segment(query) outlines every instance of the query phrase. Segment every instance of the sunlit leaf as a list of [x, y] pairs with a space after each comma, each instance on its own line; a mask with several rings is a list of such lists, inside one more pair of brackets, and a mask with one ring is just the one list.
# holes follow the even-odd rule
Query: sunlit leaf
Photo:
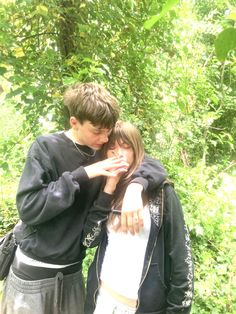
[[17, 58], [24, 57], [25, 55], [23, 50], [22, 47], [16, 47], [18, 48], [14, 48], [13, 51], [13, 55]]
[[219, 60], [223, 62], [227, 57], [229, 51], [236, 48], [236, 29], [234, 28], [229, 28], [224, 30], [218, 35], [218, 36], [215, 41], [215, 45], [216, 55]]
[[168, 12], [172, 9], [172, 7], [179, 3], [179, 0], [168, 0], [165, 5], [163, 5], [162, 11], [158, 14], [153, 16], [148, 20], [144, 23], [144, 28], [148, 30], [152, 28], [159, 19], [161, 18]]
[[48, 8], [46, 6], [42, 5], [38, 5], [36, 8], [36, 10], [38, 14], [43, 16], [47, 16], [48, 12]]
[[232, 10], [226, 18], [232, 20], [236, 21], [236, 10]]

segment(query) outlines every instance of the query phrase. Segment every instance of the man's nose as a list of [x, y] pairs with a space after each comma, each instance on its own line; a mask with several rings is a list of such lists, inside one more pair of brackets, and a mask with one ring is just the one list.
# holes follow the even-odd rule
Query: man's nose
[[107, 143], [108, 141], [108, 135], [107, 134], [103, 134], [101, 137], [101, 142], [103, 143]]

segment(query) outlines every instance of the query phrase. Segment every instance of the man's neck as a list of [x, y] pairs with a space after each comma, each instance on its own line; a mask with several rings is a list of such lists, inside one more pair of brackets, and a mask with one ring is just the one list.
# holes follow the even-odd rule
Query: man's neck
[[80, 143], [79, 143], [77, 139], [76, 138], [75, 133], [74, 135], [74, 131], [72, 128], [70, 129], [66, 131], [65, 130], [65, 135], [71, 140], [75, 143], [79, 144], [79, 145], [83, 145]]

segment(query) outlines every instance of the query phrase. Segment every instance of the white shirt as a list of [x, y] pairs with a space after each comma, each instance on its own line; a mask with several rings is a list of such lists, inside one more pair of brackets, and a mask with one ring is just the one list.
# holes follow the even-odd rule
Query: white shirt
[[118, 293], [128, 298], [137, 299], [138, 295], [138, 291], [142, 273], [145, 254], [150, 231], [151, 221], [148, 207], [146, 206], [143, 213], [144, 221], [144, 227], [138, 234], [132, 235], [129, 233], [123, 233], [120, 231], [114, 231], [111, 225], [107, 225], [108, 242], [102, 266], [101, 275], [101, 280], [107, 284], [112, 289]]
[[58, 269], [70, 266], [75, 264], [77, 263], [68, 264], [64, 265], [60, 265], [48, 263], [43, 262], [39, 261], [38, 261], [27, 256], [23, 253], [19, 246], [17, 246], [16, 255], [17, 259], [21, 262], [28, 265], [33, 266], [39, 267], [50, 268]]

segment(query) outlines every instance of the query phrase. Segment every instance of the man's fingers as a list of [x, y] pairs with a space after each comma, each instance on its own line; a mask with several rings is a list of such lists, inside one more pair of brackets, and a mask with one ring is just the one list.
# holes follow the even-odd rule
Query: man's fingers
[[142, 229], [144, 225], [143, 218], [143, 210], [137, 210], [139, 211], [131, 212], [122, 212], [121, 215], [121, 226], [122, 232], [128, 233], [127, 232], [129, 231], [133, 236], [135, 233], [139, 233], [141, 229]]
[[125, 169], [119, 169], [117, 170], [111, 170], [113, 171], [103, 170], [101, 174], [101, 175], [109, 177], [114, 177], [118, 176], [119, 177], [124, 173], [128, 171]]
[[113, 158], [109, 158], [103, 161], [109, 169], [112, 168], [119, 168], [123, 167], [126, 168], [130, 165], [125, 160], [120, 158], [112, 157]]
[[127, 171], [129, 164], [125, 161], [123, 159], [115, 158], [117, 157], [112, 157], [87, 166], [85, 167], [84, 168], [87, 174], [90, 179], [99, 176], [103, 175], [104, 176], [114, 176], [118, 174], [113, 171], [123, 172]]
[[135, 233], [139, 233], [139, 218], [138, 214], [136, 215], [134, 215], [133, 218], [133, 223], [134, 231]]
[[141, 230], [144, 226], [144, 220], [143, 213], [143, 209], [140, 209], [138, 212], [138, 219], [139, 227]]
[[143, 228], [144, 224], [143, 219], [143, 210], [139, 210], [133, 214], [133, 225], [135, 233], [139, 233], [139, 231]]
[[127, 233], [127, 219], [125, 218], [127, 218], [125, 213], [121, 213], [121, 228], [122, 232]]
[[115, 177], [117, 174], [113, 171], [111, 171], [103, 170], [101, 174], [101, 175], [109, 177]]
[[105, 162], [102, 162], [101, 166], [102, 166], [101, 172], [102, 170], [102, 175], [109, 176], [113, 176], [121, 174], [127, 172], [128, 168], [128, 163], [122, 160], [117, 159], [115, 160], [105, 160]]
[[133, 215], [129, 213], [127, 216], [127, 228], [129, 232], [133, 235], [135, 234], [134, 227]]

